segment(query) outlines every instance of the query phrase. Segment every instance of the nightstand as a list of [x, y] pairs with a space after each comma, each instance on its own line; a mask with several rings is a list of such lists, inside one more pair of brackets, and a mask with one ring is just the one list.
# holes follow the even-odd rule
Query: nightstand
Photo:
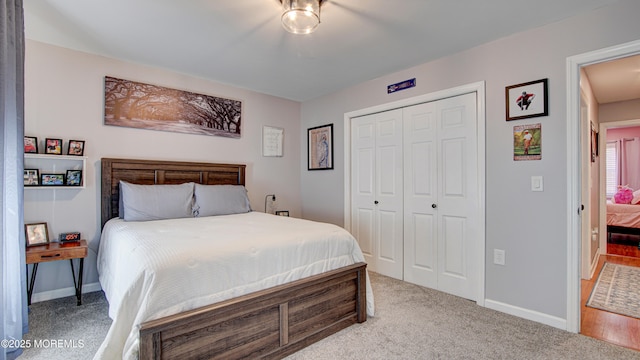
[[[60, 243], [55, 242], [44, 245], [34, 246], [26, 248], [27, 279], [28, 305], [31, 305], [31, 300], [39, 263], [62, 260], [69, 260], [71, 265], [71, 270], [73, 278], [77, 301], [77, 306], [81, 305], [81, 299], [83, 272], [83, 264], [88, 252], [88, 248], [86, 240], [81, 240], [76, 242]], [[76, 281], [76, 274], [73, 261], [75, 259], [79, 259], [79, 263], [78, 276]], [[29, 280], [28, 264], [33, 264], [33, 271]]]

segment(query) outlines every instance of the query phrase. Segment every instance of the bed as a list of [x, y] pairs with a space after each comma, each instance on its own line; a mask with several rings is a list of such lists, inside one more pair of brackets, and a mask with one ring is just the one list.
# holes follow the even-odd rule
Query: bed
[[[607, 238], [608, 242], [611, 242], [613, 233], [622, 234], [640, 235], [640, 204], [618, 204], [608, 201], [607, 204], [606, 214], [607, 224]], [[640, 248], [640, 240], [638, 245]]]
[[281, 358], [351, 325], [364, 322], [375, 311], [364, 259], [355, 239], [343, 229], [334, 225], [255, 212], [147, 221], [126, 221], [118, 218], [122, 210], [120, 181], [130, 184], [153, 185], [201, 184], [206, 185], [245, 185], [245, 165], [103, 158], [102, 163], [102, 234], [98, 260], [100, 281], [109, 302], [109, 313], [113, 323], [95, 358], [158, 359], [181, 358]]

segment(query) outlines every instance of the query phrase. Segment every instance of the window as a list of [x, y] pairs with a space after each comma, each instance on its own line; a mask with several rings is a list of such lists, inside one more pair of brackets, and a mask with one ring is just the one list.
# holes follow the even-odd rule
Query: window
[[608, 199], [613, 197], [617, 191], [618, 187], [618, 153], [615, 141], [606, 144], [606, 195]]

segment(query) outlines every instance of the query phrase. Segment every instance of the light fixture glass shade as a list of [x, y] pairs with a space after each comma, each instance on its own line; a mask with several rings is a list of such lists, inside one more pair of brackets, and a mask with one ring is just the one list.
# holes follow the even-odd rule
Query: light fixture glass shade
[[281, 20], [284, 28], [288, 31], [295, 34], [308, 34], [314, 31], [320, 22], [320, 0], [282, 0], [283, 11]]

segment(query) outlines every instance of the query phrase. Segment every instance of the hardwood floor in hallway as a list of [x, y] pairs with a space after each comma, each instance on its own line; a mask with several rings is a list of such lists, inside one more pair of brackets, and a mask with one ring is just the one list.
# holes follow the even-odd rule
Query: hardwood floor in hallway
[[614, 344], [640, 351], [640, 319], [617, 314], [585, 306], [605, 261], [607, 262], [632, 266], [640, 267], [640, 258], [616, 255], [601, 255], [594, 275], [591, 280], [581, 280], [581, 334], [608, 342]]

